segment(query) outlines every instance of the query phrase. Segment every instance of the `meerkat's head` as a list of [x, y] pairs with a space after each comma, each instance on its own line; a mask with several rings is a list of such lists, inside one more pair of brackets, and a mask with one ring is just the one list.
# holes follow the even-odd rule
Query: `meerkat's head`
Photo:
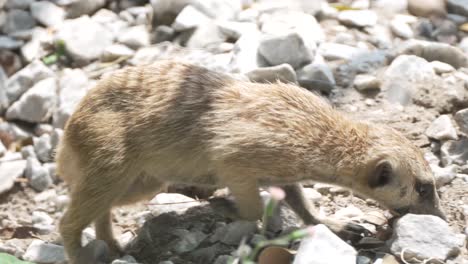
[[377, 127], [369, 130], [372, 141], [368, 154], [368, 159], [365, 163], [365, 167], [364, 172], [361, 176], [362, 183], [359, 187], [363, 188], [362, 192], [375, 199], [392, 211], [401, 215], [406, 213], [425, 214], [435, 215], [445, 219], [445, 216], [439, 204], [439, 197], [436, 188], [435, 179], [428, 163], [424, 158], [422, 151], [400, 133], [388, 127]]

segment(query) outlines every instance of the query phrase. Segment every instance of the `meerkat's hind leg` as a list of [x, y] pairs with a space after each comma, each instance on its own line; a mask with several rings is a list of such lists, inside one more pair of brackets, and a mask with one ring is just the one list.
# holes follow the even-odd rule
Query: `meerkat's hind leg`
[[112, 218], [111, 209], [110, 209], [95, 220], [94, 224], [95, 224], [96, 239], [106, 242], [108, 247], [109, 247], [111, 258], [118, 258], [123, 252], [119, 245], [117, 241], [114, 237], [112, 223]]
[[[93, 171], [83, 176], [82, 181], [74, 186], [71, 193], [71, 201], [69, 206], [61, 220], [59, 228], [67, 255], [73, 264], [82, 250], [81, 239], [82, 230], [96, 219], [99, 223], [98, 226], [108, 223], [110, 218], [104, 218], [108, 213], [110, 216], [110, 210], [114, 202], [119, 199], [122, 189], [129, 185], [129, 178], [122, 174], [126, 170], [118, 171], [103, 168], [97, 171]], [[108, 238], [113, 234], [102, 229], [98, 233], [103, 236], [109, 241], [114, 238]], [[102, 186], [106, 186], [105, 190]]]
[[282, 187], [286, 194], [285, 201], [304, 222], [307, 225], [325, 224], [332, 231], [343, 239], [355, 242], [359, 241], [362, 237], [362, 234], [366, 235], [370, 232], [360, 225], [350, 222], [346, 222], [330, 219], [324, 219], [319, 217], [314, 205], [309, 201], [306, 198], [304, 194], [302, 185], [298, 183], [299, 184], [286, 185]]

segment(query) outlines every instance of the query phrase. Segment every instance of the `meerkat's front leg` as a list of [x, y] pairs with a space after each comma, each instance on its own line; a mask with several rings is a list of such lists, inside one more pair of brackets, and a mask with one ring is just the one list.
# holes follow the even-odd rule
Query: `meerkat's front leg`
[[293, 210], [303, 220], [306, 225], [314, 224], [324, 224], [328, 226], [331, 230], [342, 238], [346, 240], [350, 240], [356, 242], [362, 238], [361, 234], [369, 232], [363, 227], [357, 224], [350, 222], [343, 222], [335, 220], [329, 219], [324, 219], [319, 217], [314, 205], [306, 199], [304, 194], [302, 185], [298, 183], [299, 184], [286, 185], [282, 187], [286, 194], [285, 201]]

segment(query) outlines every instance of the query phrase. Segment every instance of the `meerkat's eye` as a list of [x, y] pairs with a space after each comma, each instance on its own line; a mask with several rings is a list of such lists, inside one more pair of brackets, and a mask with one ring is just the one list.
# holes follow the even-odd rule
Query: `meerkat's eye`
[[368, 182], [370, 187], [374, 188], [378, 187], [382, 187], [390, 182], [392, 178], [393, 171], [392, 167], [390, 163], [386, 161], [382, 161], [378, 163], [374, 172], [370, 177]]
[[433, 185], [429, 183], [425, 183], [417, 182], [415, 186], [415, 189], [419, 196], [425, 198], [425, 197], [429, 197], [432, 193], [433, 189]]

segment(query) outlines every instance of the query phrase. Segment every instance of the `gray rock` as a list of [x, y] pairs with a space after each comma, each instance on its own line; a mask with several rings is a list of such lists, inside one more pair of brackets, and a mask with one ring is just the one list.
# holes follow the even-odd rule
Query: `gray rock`
[[355, 78], [353, 84], [356, 89], [357, 90], [361, 92], [366, 92], [379, 90], [380, 88], [381, 83], [379, 79], [372, 75], [362, 74], [355, 76]]
[[28, 157], [26, 168], [24, 173], [26, 177], [29, 181], [29, 185], [35, 190], [40, 192], [45, 190], [46, 189], [52, 184], [52, 180], [47, 169], [41, 165], [41, 164], [37, 159], [30, 157], [29, 159]]
[[173, 24], [172, 23], [172, 28], [177, 31], [183, 31], [191, 29], [208, 22], [211, 20], [208, 16], [191, 5], [187, 5], [177, 16]]
[[30, 7], [32, 16], [40, 23], [45, 26], [48, 27], [56, 26], [62, 23], [65, 18], [65, 11], [61, 8], [50, 2], [46, 1], [40, 1], [36, 2], [33, 2]]
[[293, 263], [294, 264], [330, 264], [334, 263], [351, 264], [356, 264], [356, 257], [357, 253], [354, 248], [343, 241], [324, 225], [322, 224], [314, 226], [312, 235], [302, 240]]
[[245, 74], [252, 82], [273, 83], [279, 81], [285, 83], [296, 83], [296, 74], [293, 68], [288, 64], [280, 64], [280, 65], [269, 67], [259, 68], [249, 72]]
[[23, 260], [39, 263], [56, 263], [65, 261], [65, 252], [63, 246], [56, 245], [39, 240], [35, 239], [28, 247], [25, 254], [23, 256]]
[[154, 39], [155, 43], [160, 43], [165, 41], [169, 41], [173, 39], [175, 35], [175, 33], [174, 29], [168, 26], [162, 25], [157, 27], [156, 28], [154, 31]]
[[46, 234], [50, 233], [55, 229], [54, 220], [47, 213], [40, 211], [33, 211], [32, 214], [32, 219], [33, 227], [39, 230], [40, 234]]
[[180, 239], [174, 247], [174, 251], [179, 254], [189, 252], [193, 250], [199, 246], [200, 244], [208, 235], [198, 230], [190, 232], [191, 231], [184, 230], [178, 229], [180, 230], [175, 230], [174, 234], [180, 238]]
[[462, 138], [455, 141], [448, 141], [442, 144], [441, 149], [441, 161], [444, 166], [454, 164], [462, 166], [466, 164], [468, 159], [468, 138]]
[[430, 164], [430, 166], [433, 172], [434, 176], [435, 177], [437, 186], [440, 187], [444, 185], [448, 184], [456, 177], [458, 170], [459, 167], [455, 165], [450, 165], [446, 167], [439, 167], [438, 165]]
[[466, 17], [467, 15], [468, 17], [468, 1], [466, 0], [447, 0], [447, 7], [449, 12], [461, 15]]
[[8, 107], [9, 106], [8, 99], [6, 91], [6, 86], [7, 76], [2, 67], [0, 67], [0, 114], [4, 114], [3, 113]]
[[29, 12], [22, 10], [16, 9], [12, 9], [7, 13], [5, 22], [2, 27], [3, 32], [7, 34], [11, 34], [20, 31], [27, 30], [33, 28], [36, 24], [35, 20], [34, 19], [30, 14]]
[[67, 17], [72, 18], [81, 17], [79, 16], [86, 15], [90, 15], [101, 8], [106, 4], [106, 0], [80, 0], [78, 1], [71, 1], [69, 5], [67, 7]]
[[52, 133], [51, 136], [51, 140], [50, 140], [53, 151], [57, 147], [61, 139], [63, 134], [63, 130], [59, 128], [55, 128]]
[[54, 127], [59, 128], [63, 128], [66, 122], [71, 115], [74, 111], [76, 106], [79, 102], [86, 94], [88, 90], [90, 85], [89, 80], [85, 72], [80, 69], [65, 69], [62, 74], [61, 78], [59, 80], [59, 88], [58, 107], [56, 111], [53, 116], [53, 123]]
[[41, 80], [54, 76], [53, 72], [39, 60], [35, 60], [9, 78], [6, 83], [6, 92], [8, 103], [10, 104], [17, 100], [21, 95], [29, 89], [35, 84]]
[[460, 131], [466, 134], [468, 134], [468, 108], [464, 108], [466, 109], [459, 110], [459, 111], [455, 113], [454, 118], [457, 124], [460, 129]]
[[446, 14], [445, 5], [445, 1], [443, 0], [408, 0], [408, 11], [412, 14], [416, 16], [426, 17], [437, 16], [441, 16]]
[[436, 75], [430, 63], [419, 57], [412, 55], [400, 55], [394, 60], [385, 72], [383, 78], [382, 88], [386, 93], [387, 99], [391, 102], [406, 105], [412, 102], [412, 96], [415, 91], [421, 88], [433, 83]]
[[12, 50], [20, 48], [24, 43], [23, 41], [14, 39], [10, 37], [6, 36], [0, 36], [0, 49], [5, 49]]
[[29, 90], [25, 92], [19, 100], [11, 105], [6, 114], [7, 119], [17, 119], [29, 122], [40, 122], [47, 121], [52, 115], [57, 98], [56, 97], [56, 79], [52, 77], [40, 81]]
[[256, 223], [255, 222], [243, 221], [236, 221], [226, 225], [223, 229], [224, 236], [221, 240], [222, 243], [229, 245], [238, 245], [244, 237], [247, 237], [253, 235], [257, 229]]
[[136, 26], [130, 27], [122, 31], [118, 36], [117, 40], [121, 43], [126, 45], [132, 48], [137, 49], [144, 46], [148, 46], [150, 43], [150, 37], [145, 25], [140, 25]]
[[299, 34], [295, 33], [289, 33], [289, 34], [277, 36], [270, 36], [263, 39], [260, 43], [258, 50], [259, 54], [271, 65], [273, 66], [281, 64], [286, 63], [290, 64], [293, 68], [298, 68], [312, 61], [313, 56], [312, 52], [306, 47], [302, 38]]
[[316, 55], [312, 63], [305, 66], [297, 71], [297, 77], [302, 87], [311, 88], [303, 85], [309, 82], [323, 82], [329, 84], [329, 88], [333, 88], [336, 83], [334, 77], [333, 73], [329, 66], [326, 63], [320, 55]]
[[421, 215], [407, 214], [398, 220], [394, 226], [393, 235], [390, 244], [392, 253], [399, 256], [404, 251], [404, 255], [405, 259], [417, 258], [421, 260], [433, 258], [441, 260], [446, 260], [447, 258], [456, 257], [459, 253], [465, 237], [461, 237], [452, 231], [447, 223], [438, 217], [430, 215]]
[[56, 181], [57, 179], [57, 174], [56, 172], [57, 168], [57, 164], [54, 162], [47, 162], [43, 164], [43, 167], [45, 167], [49, 173], [50, 177], [51, 177], [52, 181]]
[[43, 134], [42, 136], [33, 138], [33, 143], [36, 154], [39, 160], [43, 162], [49, 162], [51, 159], [51, 149], [52, 151], [51, 136], [48, 134]]
[[21, 153], [17, 152], [13, 152], [7, 151], [4, 155], [4, 156], [0, 158], [0, 162], [7, 162], [14, 161], [23, 160]]
[[160, 193], [153, 198], [150, 202], [151, 204], [149, 208], [152, 210], [154, 215], [159, 215], [165, 213], [171, 212], [175, 212], [178, 214], [182, 214], [190, 208], [194, 206], [199, 205], [199, 202], [191, 198], [181, 194], [175, 193]]
[[32, 3], [36, 0], [7, 0], [5, 4], [5, 7], [7, 7], [7, 9], [25, 9], [25, 10], [29, 8], [31, 3]]
[[106, 47], [103, 52], [101, 59], [104, 62], [110, 62], [122, 57], [130, 57], [134, 55], [135, 51], [131, 49], [124, 45], [118, 44], [113, 44], [113, 45]]
[[425, 132], [428, 137], [438, 140], [457, 140], [458, 138], [456, 130], [452, 123], [451, 119], [450, 119], [449, 115], [441, 115], [431, 123], [431, 125], [427, 128], [426, 132]]
[[58, 27], [56, 36], [58, 40], [64, 41], [67, 52], [73, 59], [79, 63], [86, 63], [94, 59], [98, 59], [102, 54], [106, 47], [112, 44], [114, 38], [113, 33], [99, 23], [92, 20], [87, 16], [83, 16], [79, 18], [71, 20], [66, 20]]
[[0, 194], [4, 193], [8, 191], [12, 188], [14, 184], [16, 179], [22, 177], [24, 173], [24, 171], [26, 167], [26, 161], [24, 160], [16, 160], [14, 161], [6, 161], [0, 162]]
[[21, 154], [24, 160], [30, 157], [37, 158], [37, 156], [34, 147], [32, 145], [28, 145], [21, 148]]
[[375, 12], [370, 10], [348, 10], [344, 11], [341, 11], [338, 16], [338, 20], [342, 23], [346, 25], [358, 27], [374, 26], [377, 22], [377, 16]]
[[215, 264], [224, 264], [229, 263], [229, 262], [232, 257], [233, 256], [227, 255], [221, 255], [217, 257], [214, 263]]
[[462, 50], [458, 48], [448, 44], [436, 42], [432, 42], [420, 40], [409, 40], [402, 44], [398, 50], [398, 54], [402, 54], [415, 55], [423, 58], [428, 61], [440, 61], [451, 65], [456, 68], [465, 67], [468, 65], [468, 58], [466, 54], [464, 54]]

